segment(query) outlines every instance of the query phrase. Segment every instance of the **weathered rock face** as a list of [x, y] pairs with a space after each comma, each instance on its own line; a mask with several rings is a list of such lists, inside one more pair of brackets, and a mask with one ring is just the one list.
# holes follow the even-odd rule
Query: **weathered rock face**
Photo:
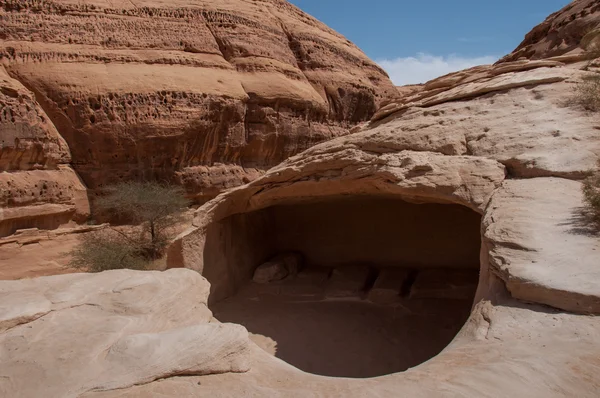
[[176, 1], [172, 2], [152, 1], [122, 2], [115, 8], [113, 2], [100, 0], [84, 2], [63, 0], [59, 1], [0, 2], [0, 57], [10, 75], [34, 91], [46, 113], [70, 147], [73, 166], [89, 188], [134, 177], [176, 180], [199, 198], [212, 197], [221, 190], [253, 180], [264, 170], [314, 144], [346, 133], [348, 128], [371, 117], [384, 97], [396, 95], [395, 89], [385, 73], [350, 42], [318, 21], [283, 0]]
[[595, 0], [575, 0], [559, 11], [550, 15], [547, 19], [527, 34], [523, 42], [510, 54], [504, 57], [501, 62], [515, 61], [522, 58], [533, 59], [540, 59], [565, 55], [577, 55], [591, 47], [598, 49], [598, 20], [600, 16], [600, 4]]
[[33, 93], [7, 74], [4, 68], [0, 66], [0, 237], [9, 235], [19, 229], [34, 227], [53, 229], [72, 220], [84, 221], [90, 213], [86, 189], [70, 166], [71, 157], [69, 147], [38, 103]]
[[495, 66], [481, 66], [442, 77], [426, 83], [420, 92], [391, 103], [376, 112], [370, 127], [362, 133], [342, 139], [349, 145], [359, 145], [366, 150], [384, 153], [404, 149], [440, 152], [449, 155], [468, 155], [495, 159], [506, 166], [510, 175], [517, 177], [556, 176], [574, 178], [581, 178], [593, 168], [600, 153], [600, 140], [595, 127], [597, 123], [596, 115], [586, 112], [580, 107], [571, 105], [577, 83], [594, 73], [580, 70], [585, 64], [564, 64], [557, 61], [540, 60], [505, 63]]
[[[469, 264], [479, 263], [479, 284], [471, 317], [457, 338], [439, 355], [419, 367], [368, 382], [356, 381], [346, 390], [333, 380], [324, 381], [318, 391], [334, 390], [346, 396], [398, 395], [399, 390], [411, 396], [447, 395], [448, 391], [461, 396], [498, 396], [506, 393], [503, 377], [519, 380], [510, 387], [518, 395], [536, 385], [534, 395], [594, 395], [600, 380], [582, 368], [597, 369], [600, 364], [581, 346], [564, 345], [584, 332], [591, 337], [588, 321], [597, 323], [600, 312], [600, 273], [597, 266], [600, 247], [597, 230], [585, 221], [580, 180], [591, 170], [600, 154], [600, 136], [597, 132], [597, 116], [571, 101], [576, 85], [594, 74], [586, 69], [588, 54], [541, 60], [524, 60], [474, 68], [438, 78], [423, 85], [399, 91], [402, 97], [383, 106], [368, 124], [352, 134], [324, 142], [290, 158], [251, 183], [222, 194], [199, 209], [193, 226], [169, 248], [170, 267], [188, 267], [203, 273], [212, 284], [212, 299], [217, 301], [234, 296], [250, 280], [253, 270], [263, 261], [283, 249], [302, 251], [310, 265], [332, 266], [341, 274], [366, 264], [402, 274], [408, 265], [417, 274], [400, 280], [411, 284], [409, 299], [440, 291], [451, 292], [446, 298], [463, 297], [460, 278], [431, 277], [432, 270], [469, 271]], [[214, 378], [214, 390], [250, 394], [266, 387], [278, 393], [280, 388], [257, 375], [253, 386], [237, 384], [235, 378]], [[370, 287], [376, 300], [398, 300], [398, 285], [381, 287], [376, 280]], [[340, 291], [355, 298], [365, 293], [363, 284], [342, 284]], [[479, 245], [481, 256], [459, 256], [451, 248], [466, 248]], [[300, 397], [310, 376], [294, 374], [295, 392]], [[274, 361], [267, 366], [269, 376], [290, 374]], [[183, 394], [194, 390], [188, 383], [174, 381], [168, 385]], [[134, 391], [141, 396], [162, 387], [147, 387]], [[393, 213], [403, 207], [410, 209], [400, 218]], [[600, 347], [590, 340], [589, 351], [597, 353]], [[348, 206], [350, 198], [361, 202], [359, 206]], [[394, 212], [383, 205], [384, 200], [393, 203]], [[333, 273], [327, 286], [341, 278]], [[419, 217], [421, 209], [429, 207], [426, 217]], [[412, 236], [425, 245], [411, 244]], [[289, 226], [291, 239], [287, 239], [285, 225]], [[370, 222], [359, 222], [366, 213]], [[437, 231], [451, 231], [442, 238]], [[477, 227], [473, 236], [470, 219]], [[546, 355], [545, 346], [555, 350]], [[378, 243], [376, 251], [367, 250]]]
[[[594, 264], [600, 245], [592, 233], [573, 237], [582, 203], [581, 184], [576, 181], [586, 175], [600, 155], [600, 137], [597, 133], [596, 116], [569, 102], [576, 84], [591, 73], [579, 70], [584, 63], [567, 64], [545, 61], [521, 61], [498, 66], [480, 67], [441, 78], [426, 84], [421, 91], [381, 109], [363, 131], [318, 145], [284, 162], [250, 184], [220, 196], [198, 211], [194, 230], [185, 235], [172, 247], [171, 266], [185, 266], [204, 272], [212, 282], [216, 298], [231, 294], [270, 250], [252, 252], [252, 248], [263, 247], [274, 224], [263, 212], [283, 205], [295, 207], [291, 214], [301, 214], [301, 206], [326, 201], [337, 203], [326, 215], [344, 207], [343, 198], [348, 196], [395, 199], [417, 203], [458, 204], [484, 216], [483, 264], [503, 280], [515, 297], [573, 311], [600, 313], [600, 275]], [[214, 249], [213, 234], [226, 237], [225, 242], [248, 242], [238, 250]], [[386, 229], [372, 228], [367, 222], [348, 229], [369, 231], [362, 240], [386, 241], [376, 234]], [[335, 258], [343, 258], [357, 247], [367, 254], [365, 243], [354, 243]], [[324, 228], [315, 219], [312, 232], [303, 235], [304, 239], [316, 238]], [[414, 232], [418, 230], [409, 220], [415, 220], [416, 209], [402, 226]], [[305, 216], [294, 219], [295, 230], [311, 217]], [[441, 218], [423, 221], [446, 229]], [[342, 234], [347, 224], [342, 217], [336, 222]], [[455, 225], [468, 225], [466, 216], [463, 222], [451, 222]], [[519, 213], [516, 209], [526, 209], [530, 205], [535, 209]], [[443, 240], [430, 237], [441, 248]], [[427, 258], [430, 254], [425, 249], [420, 258]], [[257, 239], [251, 231], [263, 231]], [[466, 242], [454, 242], [461, 247], [468, 247]], [[370, 207], [365, 205], [359, 210], [366, 213]], [[577, 268], [577, 278], [569, 273]], [[279, 241], [284, 234], [274, 233]], [[389, 243], [387, 248], [402, 245]], [[463, 231], [458, 236], [470, 236]], [[400, 237], [400, 232], [389, 232]]]
[[[134, 272], [68, 276], [25, 282], [0, 282], [0, 292], [9, 292], [0, 305], [0, 357], [0, 391], [8, 395], [72, 394], [85, 397], [210, 396], [320, 397], [445, 396], [497, 397], [507, 395], [541, 397], [560, 396], [597, 397], [600, 386], [600, 280], [598, 231], [584, 218], [580, 181], [600, 154], [597, 116], [570, 102], [574, 87], [593, 72], [587, 71], [588, 62], [574, 50], [574, 54], [542, 60], [524, 60], [474, 68], [438, 78], [424, 85], [398, 91], [402, 97], [387, 103], [364, 128], [315, 146], [273, 168], [251, 182], [216, 197], [197, 211], [193, 227], [181, 234], [169, 249], [168, 266], [192, 268], [211, 281], [211, 300], [217, 301], [236, 295], [250, 280], [257, 267], [278, 253], [301, 252], [308, 266], [295, 277], [259, 286], [271, 296], [301, 295], [301, 301], [314, 302], [316, 297], [397, 305], [398, 316], [409, 321], [419, 307], [404, 307], [405, 300], [431, 299], [470, 300], [474, 286], [472, 278], [479, 269], [479, 281], [470, 317], [454, 341], [436, 357], [405, 372], [364, 380], [338, 379], [309, 375], [275, 358], [251, 343], [246, 347], [244, 330], [226, 325], [216, 333], [206, 308], [208, 285], [190, 270], [171, 270], [163, 274]], [[70, 335], [69, 348], [76, 347], [75, 354], [66, 354], [64, 337], [57, 344], [49, 337]], [[241, 375], [230, 372], [201, 377], [204, 373], [247, 370], [247, 358], [253, 358], [251, 371]], [[31, 384], [31, 369], [52, 388], [40, 391], [46, 384]], [[267, 342], [274, 351], [285, 347], [272, 340]], [[67, 367], [55, 367], [56, 358], [66, 359]], [[270, 336], [258, 327], [256, 332], [265, 342]], [[592, 3], [575, 1], [572, 10]], [[206, 179], [210, 181], [210, 166], [203, 166]], [[248, 307], [261, 301], [250, 296]], [[297, 291], [285, 291], [288, 281]], [[210, 344], [197, 343], [214, 338]]]

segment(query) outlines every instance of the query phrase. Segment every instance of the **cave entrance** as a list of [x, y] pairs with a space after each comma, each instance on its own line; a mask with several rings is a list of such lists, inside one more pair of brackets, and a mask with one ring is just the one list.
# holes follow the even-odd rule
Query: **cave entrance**
[[[212, 283], [211, 306], [217, 320], [245, 325], [255, 342], [265, 350], [303, 371], [324, 376], [366, 378], [399, 372], [423, 363], [440, 353], [454, 338], [469, 316], [478, 281], [480, 241], [480, 215], [465, 207], [452, 204], [415, 204], [396, 199], [367, 197], [337, 197], [326, 200], [273, 206], [253, 212], [234, 215], [211, 225], [207, 231], [204, 254], [204, 276]], [[285, 268], [286, 276], [275, 272], [270, 283], [252, 281], [257, 268], [266, 262], [287, 264], [282, 258], [296, 258], [302, 257], [302, 266]]]

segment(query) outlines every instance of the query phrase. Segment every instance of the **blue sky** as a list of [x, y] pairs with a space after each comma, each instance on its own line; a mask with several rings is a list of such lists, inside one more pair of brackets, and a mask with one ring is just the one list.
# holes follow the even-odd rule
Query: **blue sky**
[[489, 63], [510, 52], [523, 40], [525, 34], [551, 14], [568, 4], [569, 0], [378, 0], [288, 0], [342, 34], [359, 46], [369, 57], [382, 65], [397, 85], [424, 82], [438, 76], [478, 64]]

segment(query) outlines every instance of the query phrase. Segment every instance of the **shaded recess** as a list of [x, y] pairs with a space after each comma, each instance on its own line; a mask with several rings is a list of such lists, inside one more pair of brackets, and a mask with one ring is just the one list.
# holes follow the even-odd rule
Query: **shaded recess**
[[[211, 306], [218, 320], [246, 325], [259, 346], [302, 370], [321, 375], [343, 377], [372, 377], [403, 371], [435, 356], [451, 342], [469, 316], [479, 276], [480, 215], [464, 206], [449, 204], [415, 204], [396, 199], [365, 196], [340, 196], [323, 200], [273, 206], [252, 212], [233, 215], [208, 226], [204, 248], [204, 275], [212, 284]], [[251, 279], [256, 268], [276, 255], [289, 252], [301, 253], [304, 259], [302, 270], [281, 281], [268, 284], [256, 284]]]

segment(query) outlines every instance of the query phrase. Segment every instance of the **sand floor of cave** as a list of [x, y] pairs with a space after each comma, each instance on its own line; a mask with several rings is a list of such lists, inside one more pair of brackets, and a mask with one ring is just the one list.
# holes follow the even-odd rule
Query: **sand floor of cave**
[[472, 300], [441, 299], [407, 299], [392, 305], [378, 305], [359, 298], [332, 299], [320, 298], [309, 298], [285, 294], [285, 289], [269, 287], [249, 283], [238, 294], [212, 306], [215, 318], [222, 322], [238, 323], [245, 326], [251, 334], [251, 339], [259, 346], [271, 354], [304, 371], [324, 376], [362, 378], [379, 376], [407, 370], [424, 362], [441, 352], [454, 338], [468, 318]]

